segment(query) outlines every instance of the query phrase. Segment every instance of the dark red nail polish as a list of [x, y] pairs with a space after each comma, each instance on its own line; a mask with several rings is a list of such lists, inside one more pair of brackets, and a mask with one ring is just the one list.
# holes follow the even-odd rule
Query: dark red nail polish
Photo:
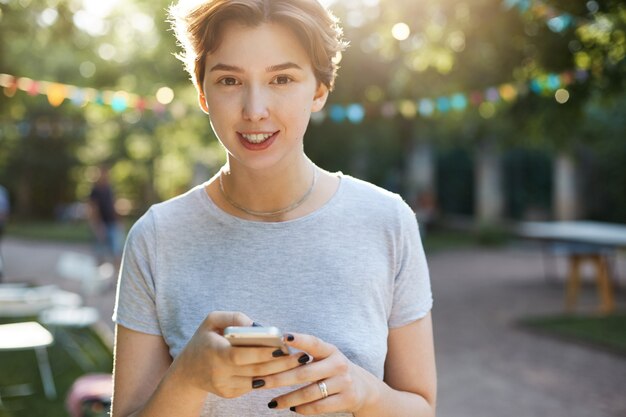
[[289, 411], [295, 412], [296, 411], [296, 407], [294, 406], [293, 406], [289, 408], [291, 410]]
[[310, 359], [309, 355], [305, 353], [299, 357], [298, 361], [300, 364], [304, 364], [308, 363]]
[[253, 380], [252, 383], [252, 388], [256, 389], [257, 388], [263, 387], [265, 385], [265, 381], [261, 379], [257, 379], [259, 380]]
[[278, 404], [277, 405], [277, 401], [273, 400], [269, 403], [268, 402], [268, 407], [271, 409], [276, 408]]
[[292, 341], [295, 339], [293, 335], [291, 334], [287, 334], [286, 336], [286, 340], [291, 342]]

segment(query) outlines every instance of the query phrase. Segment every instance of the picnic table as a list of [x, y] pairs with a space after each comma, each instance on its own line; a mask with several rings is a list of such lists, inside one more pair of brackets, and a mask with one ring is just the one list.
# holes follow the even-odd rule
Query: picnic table
[[80, 295], [67, 291], [62, 290], [55, 285], [33, 286], [18, 284], [0, 284], [0, 317], [10, 317], [14, 318], [25, 317], [33, 317], [48, 309], [61, 306], [68, 307], [79, 307], [82, 303], [82, 298]]
[[600, 299], [600, 312], [609, 313], [615, 310], [614, 292], [609, 275], [608, 257], [619, 249], [626, 248], [626, 225], [591, 221], [562, 221], [560, 222], [525, 222], [518, 225], [517, 233], [522, 237], [560, 245], [564, 249], [569, 261], [569, 272], [566, 284], [566, 293], [565, 302], [566, 310], [571, 311], [576, 307], [580, 285], [580, 267], [583, 262], [590, 261], [596, 265], [596, 274], [595, 279]]
[[35, 351], [41, 379], [44, 389], [46, 397], [50, 400], [56, 399], [57, 394], [49, 359], [47, 349], [54, 341], [53, 335], [37, 322], [19, 322], [21, 323], [0, 324], [0, 351], [15, 351], [32, 349]]

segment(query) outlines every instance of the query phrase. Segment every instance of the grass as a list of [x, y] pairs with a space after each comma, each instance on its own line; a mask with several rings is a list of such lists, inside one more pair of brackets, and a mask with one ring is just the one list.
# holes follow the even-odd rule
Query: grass
[[481, 246], [499, 246], [507, 243], [510, 237], [504, 233], [486, 232], [482, 230], [473, 232], [469, 231], [461, 231], [437, 229], [429, 232], [422, 236], [424, 247], [427, 254], [432, 252]]
[[[0, 360], [2, 371], [0, 375], [0, 392], [6, 392], [2, 397], [3, 404], [0, 408], [0, 417], [30, 417], [34, 416], [57, 417], [67, 417], [68, 413], [65, 408], [65, 398], [73, 382], [79, 377], [87, 373], [99, 372], [110, 373], [112, 369], [112, 352], [96, 331], [90, 328], [75, 329], [71, 328], [58, 328], [54, 331], [55, 343], [47, 349], [57, 392], [57, 400], [49, 400], [45, 398], [34, 350], [0, 352]], [[27, 384], [32, 388], [33, 394], [22, 396], [9, 396], [7, 387], [22, 385]], [[0, 323], [7, 323], [11, 320], [0, 318]]]
[[[21, 238], [37, 240], [65, 242], [72, 243], [92, 243], [93, 237], [90, 228], [86, 222], [78, 222], [66, 223], [47, 221], [35, 221], [31, 222], [13, 222], [8, 224], [7, 229], [7, 235]], [[437, 251], [475, 246], [483, 244], [489, 244], [493, 243], [489, 239], [485, 239], [485, 234], [435, 229], [426, 233], [423, 237], [424, 248], [428, 252]], [[126, 229], [128, 230], [131, 225], [133, 220], [126, 221]]]
[[70, 222], [64, 223], [60, 222], [33, 221], [29, 222], [8, 222], [6, 232], [10, 236], [36, 240], [60, 241], [64, 242], [87, 243], [91, 242], [93, 238], [92, 234], [87, 222]]
[[543, 317], [534, 317], [521, 320], [520, 324], [525, 328], [545, 334], [565, 339], [569, 341], [573, 341], [608, 350], [616, 353], [626, 355], [626, 313], [618, 313], [606, 316], [590, 316], [566, 315]]
[[475, 237], [468, 233], [453, 231], [436, 230], [427, 232], [422, 238], [424, 248], [427, 253], [438, 251], [475, 246], [477, 243]]

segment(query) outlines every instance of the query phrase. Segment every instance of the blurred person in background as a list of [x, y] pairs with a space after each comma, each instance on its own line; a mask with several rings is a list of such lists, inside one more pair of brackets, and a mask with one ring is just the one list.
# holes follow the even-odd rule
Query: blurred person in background
[[[198, 90], [200, 107], [210, 118], [212, 128], [226, 151], [227, 162], [213, 178], [177, 197], [153, 206], [132, 228], [126, 243], [113, 320], [116, 324], [113, 417], [144, 416], [269, 417], [301, 414], [340, 417], [431, 417], [435, 415], [436, 377], [431, 315], [432, 299], [428, 269], [413, 211], [400, 196], [340, 172], [331, 173], [315, 165], [304, 152], [304, 136], [312, 113], [322, 110], [334, 82], [337, 65], [333, 60], [345, 46], [337, 20], [315, 0], [196, 0], [189, 9], [176, 5], [170, 10], [179, 41], [186, 48], [184, 61]], [[276, 347], [233, 347], [224, 336], [226, 326], [251, 326], [253, 321], [291, 332], [283, 336], [290, 353]]]
[[117, 270], [120, 264], [124, 238], [120, 221], [115, 208], [115, 196], [110, 182], [109, 175], [110, 168], [106, 165], [99, 166], [99, 175], [93, 187], [89, 196], [87, 217], [91, 229], [95, 237], [96, 254], [98, 265], [108, 261], [112, 262]]
[[7, 222], [9, 217], [10, 209], [10, 205], [8, 193], [5, 187], [0, 185], [0, 283], [4, 276], [4, 270], [5, 266], [4, 259], [2, 255], [2, 240]]

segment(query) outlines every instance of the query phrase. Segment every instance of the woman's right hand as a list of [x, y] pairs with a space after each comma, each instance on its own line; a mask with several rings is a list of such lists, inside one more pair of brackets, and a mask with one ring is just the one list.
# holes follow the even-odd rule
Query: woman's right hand
[[222, 334], [224, 329], [229, 326], [251, 326], [253, 322], [249, 317], [240, 312], [226, 312], [216, 311], [210, 313], [198, 328], [196, 332], [173, 364], [176, 371], [190, 386], [226, 398], [238, 397], [264, 385], [263, 376], [274, 374], [295, 368], [301, 365], [298, 361], [300, 355], [279, 356], [283, 353], [275, 348], [255, 347], [232, 347]]

